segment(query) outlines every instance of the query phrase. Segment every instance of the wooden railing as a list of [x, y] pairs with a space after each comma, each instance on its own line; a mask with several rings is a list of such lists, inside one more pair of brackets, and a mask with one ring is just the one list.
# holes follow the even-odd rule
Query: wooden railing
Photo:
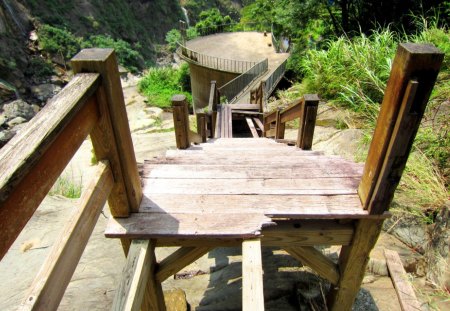
[[[0, 241], [0, 255], [2, 259], [84, 140], [90, 134], [96, 157], [99, 161], [93, 178], [84, 190], [78, 203], [76, 213], [69, 218], [61, 235], [54, 245], [19, 309], [24, 310], [56, 310], [81, 256], [106, 200], [108, 200], [112, 215], [116, 217], [124, 217], [138, 210], [142, 196], [141, 187], [121, 87], [115, 54], [112, 49], [88, 49], [80, 52], [71, 62], [75, 75], [69, 84], [58, 94], [32, 119], [28, 125], [0, 150], [0, 226], [2, 237]], [[125, 252], [128, 245], [127, 241], [123, 241]]]
[[277, 110], [264, 116], [264, 137], [272, 137], [282, 142], [290, 142], [284, 140], [286, 122], [288, 122], [299, 118], [299, 124], [297, 140], [295, 141], [295, 145], [300, 148], [306, 150], [311, 149], [319, 99], [316, 94], [306, 94], [304, 97], [291, 103], [288, 107], [281, 110]]

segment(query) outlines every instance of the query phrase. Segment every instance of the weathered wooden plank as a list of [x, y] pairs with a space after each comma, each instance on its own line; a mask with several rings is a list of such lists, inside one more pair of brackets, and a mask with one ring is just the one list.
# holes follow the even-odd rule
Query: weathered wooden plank
[[153, 250], [151, 246], [151, 241], [147, 240], [133, 240], [130, 247], [127, 258], [127, 261], [122, 273], [122, 277], [115, 295], [111, 310], [119, 311], [128, 310], [138, 311], [141, 307], [147, 283], [150, 275], [151, 265], [151, 254]]
[[87, 99], [91, 97], [98, 87], [100, 79], [98, 74], [80, 74], [74, 76], [67, 86], [58, 94], [52, 98], [48, 104], [23, 128], [0, 150], [0, 202], [4, 201], [15, 186], [27, 175], [30, 168], [34, 166], [57, 137], [58, 135], [80, 110], [84, 105]]
[[255, 239], [253, 240], [245, 240], [242, 244], [242, 310], [248, 311], [252, 310], [259, 311], [264, 311], [263, 275], [261, 249], [261, 243], [260, 239]]
[[411, 311], [422, 310], [421, 304], [418, 300], [415, 293], [413, 288], [408, 280], [408, 277], [400, 258], [397, 252], [385, 248], [384, 253], [389, 272], [397, 294], [402, 310], [403, 311]]
[[187, 178], [203, 179], [207, 178], [212, 179], [222, 178], [233, 179], [239, 179], [268, 178], [276, 179], [288, 177], [293, 178], [307, 178], [330, 177], [360, 177], [362, 173], [363, 165], [354, 165], [346, 163], [338, 164], [330, 167], [308, 167], [307, 171], [300, 166], [288, 167], [284, 166], [279, 168], [278, 167], [268, 168], [264, 165], [237, 165], [233, 166], [223, 165], [198, 165], [176, 164], [167, 164], [163, 165], [157, 164], [146, 164], [141, 174], [142, 178], [176, 178], [180, 179]]
[[182, 269], [204, 255], [212, 249], [211, 247], [198, 246], [200, 247], [182, 247], [180, 248], [160, 262], [156, 271], [156, 279], [160, 282], [162, 282]]
[[320, 151], [315, 151], [303, 150], [295, 148], [282, 148], [285, 146], [280, 145], [281, 148], [274, 147], [265, 149], [245, 150], [245, 152], [239, 153], [237, 154], [235, 148], [223, 148], [191, 149], [191, 148], [183, 150], [166, 150], [166, 157], [184, 157], [188, 156], [192, 158], [212, 157], [219, 158], [240, 158], [244, 157], [249, 158], [253, 158], [258, 155], [261, 157], [284, 156], [320, 156], [324, 153]]
[[147, 238], [173, 237], [185, 239], [191, 239], [210, 237], [220, 237], [224, 239], [249, 238], [259, 235], [262, 226], [273, 224], [270, 219], [261, 214], [255, 214], [245, 213], [230, 215], [226, 215], [218, 213], [214, 214], [207, 214], [196, 216], [189, 213], [185, 214], [177, 213], [168, 214], [162, 213], [133, 213], [129, 218], [111, 218], [108, 224], [108, 228], [105, 232], [106, 237], [110, 237]]
[[[49, 131], [54, 135], [52, 143], [43, 150], [39, 158], [34, 161], [33, 166], [25, 169], [19, 169], [22, 173], [26, 173], [18, 184], [14, 182], [14, 188], [10, 188], [4, 201], [0, 203], [0, 230], [2, 234], [0, 241], [0, 258], [2, 258], [33, 214], [52, 186], [77, 150], [94, 126], [99, 118], [97, 106], [95, 100], [90, 98], [71, 120], [62, 122], [66, 126], [62, 129], [58, 127]], [[13, 141], [12, 145], [36, 145], [32, 142], [27, 140], [28, 135], [22, 136], [22, 138]], [[63, 105], [60, 107], [66, 107], [65, 102], [59, 100], [52, 103], [46, 113], [51, 114], [53, 110], [58, 111], [58, 104]], [[39, 133], [40, 131], [31, 124], [30, 128], [34, 128]], [[38, 118], [37, 124], [41, 124], [42, 119]], [[16, 153], [7, 152], [8, 157]], [[26, 160], [17, 155], [19, 161]], [[35, 137], [37, 139], [41, 141], [42, 137]], [[63, 118], [69, 118], [65, 114]], [[21, 151], [21, 146], [17, 148]], [[74, 98], [69, 96], [70, 100]], [[32, 154], [31, 150], [28, 154]]]
[[230, 108], [234, 110], [259, 110], [259, 105], [253, 104], [232, 104], [229, 106], [231, 106]]
[[[418, 117], [419, 123], [440, 68], [444, 54], [432, 45], [405, 43], [399, 45], [392, 67], [391, 74], [385, 92], [385, 94], [371, 144], [359, 190], [362, 202], [369, 208], [370, 202], [380, 177], [380, 173], [385, 165], [385, 160], [391, 157], [388, 153], [389, 145], [393, 143], [392, 137], [395, 125], [398, 119], [400, 108], [404, 99], [404, 94], [410, 80], [413, 78], [417, 80], [419, 84], [419, 88], [412, 104], [410, 112]], [[409, 152], [415, 132], [419, 124], [412, 126], [413, 131], [409, 141], [404, 141], [400, 144], [405, 146], [405, 152]], [[372, 211], [379, 213], [388, 206], [391, 195], [391, 190], [384, 201], [383, 208], [377, 208]], [[402, 168], [406, 160], [406, 155], [404, 159], [395, 165], [395, 169], [399, 169], [401, 176]], [[396, 173], [393, 179], [395, 185], [398, 181], [399, 175]]]
[[260, 137], [259, 136], [253, 123], [252, 119], [248, 117], [244, 118], [246, 119], [247, 125], [248, 125], [253, 137], [256, 138]]
[[[369, 213], [362, 209], [359, 198], [356, 194], [350, 195], [327, 196], [307, 195], [228, 195], [225, 197], [221, 195], [198, 195], [190, 194], [174, 194], [169, 196], [164, 194], [149, 194], [144, 195], [141, 206], [140, 212], [169, 213], [179, 213], [206, 214], [211, 213], [238, 214], [239, 212], [252, 213], [260, 213], [279, 218], [284, 217], [329, 218], [362, 218], [369, 217]], [[181, 200], [184, 204], [180, 204]]]
[[104, 88], [100, 86], [97, 92], [96, 96], [100, 114], [100, 118], [96, 125], [91, 132], [90, 135], [96, 157], [99, 161], [103, 160], [107, 160], [110, 164], [111, 169], [114, 177], [114, 185], [112, 190], [108, 199], [108, 203], [111, 213], [115, 217], [121, 217], [128, 216], [129, 212], [130, 212], [124, 179], [123, 169], [122, 168], [114, 135], [114, 133], [109, 116], [109, 110], [107, 102], [106, 95]]
[[223, 115], [222, 117], [223, 111], [223, 105], [218, 105], [217, 109], [215, 126], [214, 135], [215, 133], [214, 138], [217, 138], [216, 142], [217, 141], [219, 141], [222, 136], [222, 121]]
[[105, 90], [108, 106], [109, 115], [114, 133], [115, 140], [121, 165], [130, 211], [137, 211], [142, 197], [141, 187], [128, 120], [125, 105], [118, 69], [116, 56], [113, 49], [84, 49], [75, 56], [71, 61], [71, 65], [75, 73], [84, 72], [93, 72], [100, 73], [102, 77], [102, 85]]
[[328, 302], [329, 310], [333, 311], [350, 310], [360, 288], [365, 272], [366, 267], [369, 259], [369, 255], [376, 242], [381, 231], [383, 220], [373, 220], [363, 219], [357, 221], [353, 240], [351, 246], [344, 246], [341, 250], [339, 261], [340, 278], [337, 287], [332, 288]]
[[178, 149], [185, 149], [190, 146], [189, 133], [189, 128], [188, 111], [186, 99], [186, 96], [182, 95], [174, 95], [172, 98], [172, 104], [174, 125], [175, 129], [176, 143]]
[[236, 179], [231, 183], [227, 182], [227, 179], [143, 179], [145, 195], [152, 194], [174, 194], [178, 193], [205, 194], [219, 194], [223, 195], [232, 194], [310, 194], [322, 195], [355, 194], [360, 178], [350, 177], [346, 178], [321, 178], [299, 179]]
[[238, 115], [255, 116], [261, 115], [263, 114], [257, 111], [245, 110], [238, 110], [232, 109], [233, 116], [234, 115]]
[[285, 249], [288, 253], [301, 262], [301, 263], [310, 267], [322, 277], [326, 279], [332, 283], [336, 285], [338, 283], [340, 275], [339, 276], [338, 266], [321, 252], [313, 247], [304, 246], [304, 247], [298, 246], [300, 247], [286, 247]]
[[304, 99], [302, 96], [302, 98], [294, 100], [288, 107], [282, 110], [280, 118], [281, 122], [285, 123], [293, 120], [300, 117], [301, 113], [302, 105], [304, 105]]
[[232, 128], [232, 110], [231, 105], [226, 105], [227, 111], [227, 116], [228, 128], [228, 132], [226, 137], [232, 138], [233, 137]]
[[346, 224], [340, 224], [333, 220], [323, 220], [301, 219], [297, 221], [288, 220], [288, 221], [284, 220], [276, 221], [277, 225], [268, 227], [262, 230], [263, 237], [262, 240], [265, 245], [275, 245], [289, 247], [305, 246], [324, 245], [348, 245], [351, 243], [354, 232], [354, 228], [352, 223]]
[[264, 132], [264, 126], [260, 119], [256, 117], [253, 117], [252, 119], [258, 128], [261, 132]]
[[83, 193], [76, 210], [69, 220], [63, 231], [55, 242], [50, 253], [35, 279], [25, 299], [19, 309], [23, 311], [28, 310], [56, 310], [63, 296], [91, 234], [94, 228], [101, 211], [112, 188], [114, 182], [112, 174], [108, 163], [99, 162], [92, 179]]

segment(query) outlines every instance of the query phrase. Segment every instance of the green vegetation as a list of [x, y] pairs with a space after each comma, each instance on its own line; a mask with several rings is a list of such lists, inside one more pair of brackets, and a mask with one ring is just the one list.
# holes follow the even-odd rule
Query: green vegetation
[[73, 176], [70, 177], [65, 175], [61, 175], [57, 180], [53, 186], [49, 193], [51, 195], [61, 195], [68, 198], [78, 198], [81, 196], [82, 188], [82, 183], [81, 179], [78, 183], [73, 181]]
[[48, 25], [42, 25], [38, 30], [40, 46], [45, 53], [56, 56], [61, 56], [66, 60], [70, 59], [82, 48], [98, 47], [101, 48], [114, 48], [120, 63], [130, 71], [135, 72], [143, 68], [144, 64], [142, 55], [137, 51], [133, 49], [129, 43], [121, 39], [115, 39], [107, 35], [93, 35], [88, 38], [77, 37], [65, 28], [60, 28]]
[[147, 97], [150, 105], [166, 109], [171, 108], [171, 99], [174, 94], [182, 94], [186, 95], [188, 102], [192, 103], [192, 97], [190, 93], [188, 64], [183, 64], [178, 70], [170, 67], [150, 68], [143, 78], [139, 81], [139, 91]]
[[198, 31], [199, 30], [203, 28], [207, 28], [214, 32], [218, 27], [219, 25], [223, 25], [231, 23], [232, 21], [231, 17], [228, 15], [222, 16], [219, 10], [214, 8], [206, 11], [202, 11], [199, 16], [199, 20], [196, 24], [195, 27]]
[[220, 0], [186, 0], [184, 6], [189, 13], [189, 18], [193, 24], [197, 23], [202, 12], [207, 11], [211, 9], [216, 9], [223, 15], [229, 15], [233, 21], [238, 21], [240, 16], [240, 6], [236, 2], [242, 2], [242, 4], [246, 4], [252, 1], [242, 1]]
[[38, 77], [46, 77], [51, 75], [54, 74], [53, 66], [51, 62], [47, 61], [40, 57], [32, 57], [30, 61], [28, 67], [25, 72], [25, 74], [30, 75], [28, 76], [35, 75]]

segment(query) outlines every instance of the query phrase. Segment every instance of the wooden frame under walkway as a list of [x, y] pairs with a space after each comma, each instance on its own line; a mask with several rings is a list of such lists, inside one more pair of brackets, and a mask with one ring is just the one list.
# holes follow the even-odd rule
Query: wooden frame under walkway
[[[142, 173], [143, 198], [139, 211], [126, 218], [112, 218], [105, 233], [107, 237], [133, 239], [132, 249], [144, 244], [150, 253], [157, 246], [180, 246], [179, 250], [156, 266], [150, 265], [154, 271], [150, 275], [146, 293], [152, 298], [150, 305], [156, 310], [164, 310], [160, 284], [164, 280], [215, 247], [223, 246], [242, 245], [243, 259], [243, 298], [242, 305], [244, 310], [264, 310], [261, 256], [261, 246], [279, 246], [333, 284], [328, 298], [329, 310], [350, 310], [362, 282], [370, 251], [378, 239], [384, 218], [389, 217], [388, 208], [401, 175], [442, 60], [442, 53], [430, 45], [401, 44], [398, 49], [368, 157], [364, 166], [336, 157], [283, 145], [267, 138], [251, 139], [217, 139], [182, 150], [170, 150], [164, 156], [145, 162]], [[125, 305], [138, 301], [142, 294], [131, 286], [122, 286], [116, 302]], [[342, 245], [338, 263], [334, 262], [316, 249], [316, 245]], [[127, 275], [140, 275], [141, 268], [130, 267], [125, 273], [122, 284], [129, 284]], [[138, 252], [137, 258], [129, 258], [128, 263], [138, 262], [147, 252]]]

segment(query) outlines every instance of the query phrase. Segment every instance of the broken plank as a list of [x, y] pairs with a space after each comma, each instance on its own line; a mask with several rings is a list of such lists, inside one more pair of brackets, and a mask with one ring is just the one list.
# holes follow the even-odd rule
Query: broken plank
[[242, 309], [245, 311], [260, 311], [264, 310], [263, 276], [261, 249], [261, 242], [258, 238], [253, 240], [247, 240], [242, 243]]
[[403, 265], [397, 252], [385, 248], [384, 253], [389, 272], [397, 294], [402, 310], [405, 311], [422, 310], [421, 304], [418, 300], [415, 293], [413, 288], [408, 280], [408, 276], [406, 272], [403, 267]]
[[263, 226], [273, 225], [271, 219], [261, 214], [254, 213], [224, 214], [217, 213], [213, 214], [193, 215], [190, 213], [174, 213], [170, 214], [160, 213], [133, 213], [129, 218], [112, 218], [109, 220], [105, 235], [112, 238], [123, 237], [145, 239], [149, 238], [172, 237], [191, 239], [210, 237], [219, 237], [223, 239], [247, 238], [251, 238], [259, 235]]
[[260, 137], [259, 136], [253, 123], [252, 119], [248, 117], [244, 118], [246, 119], [247, 125], [248, 125], [253, 137], [256, 138]]

